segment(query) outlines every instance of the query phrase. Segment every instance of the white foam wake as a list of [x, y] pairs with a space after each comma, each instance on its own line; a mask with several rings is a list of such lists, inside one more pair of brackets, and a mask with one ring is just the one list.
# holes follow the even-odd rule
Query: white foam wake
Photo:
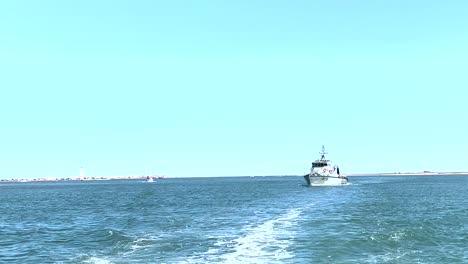
[[113, 263], [105, 259], [94, 257], [92, 257], [87, 260], [83, 262], [85, 263], [100, 264], [109, 264]]
[[219, 257], [226, 263], [265, 263], [280, 262], [285, 259], [292, 258], [293, 256], [287, 249], [295, 232], [291, 230], [291, 226], [295, 225], [297, 219], [301, 212], [297, 209], [292, 209], [286, 214], [276, 219], [269, 220], [258, 226], [250, 226], [243, 228], [246, 234], [231, 241], [218, 243], [219, 245], [226, 244], [231, 245], [233, 251]]

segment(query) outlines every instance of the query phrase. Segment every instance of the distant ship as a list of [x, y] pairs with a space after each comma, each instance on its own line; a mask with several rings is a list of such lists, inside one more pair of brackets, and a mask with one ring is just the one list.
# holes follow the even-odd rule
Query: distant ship
[[147, 173], [146, 182], [153, 182], [154, 181], [152, 176], [150, 176], [149, 170], [148, 168]]
[[322, 147], [322, 151], [320, 152], [321, 156], [320, 160], [316, 160], [312, 162], [312, 166], [309, 174], [304, 175], [307, 185], [312, 186], [329, 186], [347, 184], [348, 182], [348, 178], [340, 174], [340, 171], [338, 166], [332, 164], [331, 161], [325, 158], [325, 154], [329, 154], [325, 150], [324, 144]]

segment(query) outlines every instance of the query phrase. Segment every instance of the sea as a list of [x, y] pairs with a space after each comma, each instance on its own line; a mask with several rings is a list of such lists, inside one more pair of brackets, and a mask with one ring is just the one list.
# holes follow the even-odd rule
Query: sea
[[329, 187], [308, 187], [301, 176], [259, 177], [168, 178], [148, 183], [142, 180], [32, 182], [18, 183], [0, 182], [0, 263], [468, 263], [468, 176], [444, 175], [445, 176], [351, 177], [348, 185]]

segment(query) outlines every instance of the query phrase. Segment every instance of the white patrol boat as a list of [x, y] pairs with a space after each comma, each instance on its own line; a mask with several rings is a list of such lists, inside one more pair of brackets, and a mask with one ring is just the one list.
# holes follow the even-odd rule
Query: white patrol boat
[[147, 173], [146, 182], [153, 182], [153, 177], [151, 176], [150, 175], [149, 169], [148, 168]]
[[322, 146], [322, 151], [320, 152], [321, 156], [321, 160], [316, 160], [312, 162], [312, 166], [309, 174], [304, 175], [307, 185], [314, 186], [329, 186], [347, 184], [348, 182], [348, 178], [340, 174], [339, 167], [331, 163], [331, 161], [325, 158], [325, 154], [329, 154], [325, 150], [325, 146]]

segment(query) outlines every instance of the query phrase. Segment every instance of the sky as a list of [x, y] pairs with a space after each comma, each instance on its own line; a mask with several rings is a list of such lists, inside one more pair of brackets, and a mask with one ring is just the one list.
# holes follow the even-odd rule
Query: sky
[[328, 149], [328, 158], [338, 165], [343, 174], [362, 173], [424, 171], [468, 171], [467, 153], [468, 145], [467, 99], [468, 95], [468, 1], [399, 0], [389, 1], [366, 0], [348, 1], [327, 0], [307, 1], [242, 0], [232, 1], [163, 1], [127, 0], [38, 1], [12, 0], [0, 2], [0, 179], [56, 177], [77, 177], [82, 165], [86, 176], [119, 176], [153, 174], [175, 176], [299, 175], [309, 171], [312, 161], [319, 158], [322, 144]]

